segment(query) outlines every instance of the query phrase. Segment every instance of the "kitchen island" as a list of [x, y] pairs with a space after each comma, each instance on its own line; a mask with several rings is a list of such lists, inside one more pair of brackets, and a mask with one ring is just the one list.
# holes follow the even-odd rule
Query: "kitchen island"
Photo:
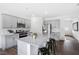
[[26, 36], [28, 37], [20, 38], [17, 40], [17, 54], [20, 55], [37, 55], [38, 53], [38, 48], [43, 47], [45, 46], [47, 41], [49, 40], [47, 36], [39, 36], [35, 39], [32, 38], [32, 36]]

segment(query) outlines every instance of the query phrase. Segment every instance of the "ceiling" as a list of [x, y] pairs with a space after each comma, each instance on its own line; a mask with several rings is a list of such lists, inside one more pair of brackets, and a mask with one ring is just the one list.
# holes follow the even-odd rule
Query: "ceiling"
[[25, 3], [27, 4], [23, 3], [0, 3], [0, 10], [1, 12], [9, 14], [20, 17], [25, 18], [31, 17], [32, 15], [44, 17], [51, 17], [64, 16], [69, 16], [73, 15], [71, 16], [75, 15], [79, 15], [79, 4], [77, 3]]

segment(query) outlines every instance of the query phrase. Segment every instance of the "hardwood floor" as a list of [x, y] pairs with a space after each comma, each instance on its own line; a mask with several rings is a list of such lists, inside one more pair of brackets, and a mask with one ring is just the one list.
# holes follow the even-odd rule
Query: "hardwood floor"
[[[61, 40], [57, 41], [56, 54], [57, 55], [79, 55], [79, 43], [75, 38], [66, 36], [65, 40]], [[8, 48], [10, 49], [6, 49], [5, 51], [0, 50], [0, 55], [17, 55], [17, 49], [15, 48]]]
[[13, 47], [13, 48], [6, 49], [5, 51], [0, 50], [0, 55], [16, 55], [17, 53], [17, 49]]
[[71, 37], [66, 37], [64, 41], [59, 41], [57, 42], [56, 55], [79, 55], [79, 42], [75, 39]]

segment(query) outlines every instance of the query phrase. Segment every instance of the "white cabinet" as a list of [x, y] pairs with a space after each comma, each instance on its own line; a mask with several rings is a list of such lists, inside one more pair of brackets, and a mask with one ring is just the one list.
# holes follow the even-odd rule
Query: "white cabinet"
[[12, 35], [7, 35], [5, 39], [6, 47], [6, 48], [10, 48], [14, 46], [16, 46], [17, 41], [16, 40], [14, 36]]
[[12, 17], [12, 21], [11, 22], [12, 28], [16, 28], [17, 26], [17, 18], [16, 17]]
[[10, 48], [17, 45], [17, 40], [16, 39], [18, 38], [18, 34], [15, 34], [11, 35], [2, 35], [2, 41], [1, 39], [2, 45], [1, 46], [3, 47], [1, 47], [4, 51], [6, 48]]
[[21, 18], [18, 17], [17, 20], [18, 18], [17, 22], [19, 23], [23, 23], [24, 24], [25, 23], [25, 19]]
[[29, 20], [25, 20], [25, 24], [27, 29], [30, 29], [31, 25], [31, 21]]
[[2, 14], [2, 25], [3, 29], [6, 28], [17, 28], [17, 23], [22, 23], [26, 25], [24, 26], [28, 29], [30, 26], [30, 20], [18, 17], [6, 14]]
[[14, 46], [16, 46], [17, 42], [16, 40], [18, 37], [18, 35], [14, 36], [16, 35], [2, 35], [1, 38], [3, 40], [0, 40], [1, 41], [0, 45], [1, 43], [0, 47], [1, 46], [0, 48], [3, 50], [7, 49], [5, 48], [10, 48]]
[[30, 44], [19, 40], [17, 42], [17, 50], [18, 48], [17, 52], [18, 50], [18, 55], [30, 55]]
[[19, 40], [17, 40], [17, 46], [18, 50], [16, 51], [18, 51], [18, 55], [37, 55], [38, 53], [38, 48], [40, 47], [34, 44], [30, 44], [30, 43]]
[[16, 28], [17, 22], [17, 17], [11, 16], [12, 15], [2, 14], [3, 24], [3, 28]]
[[20, 23], [25, 24], [25, 28], [29, 29], [31, 25], [30, 20], [22, 18], [19, 18], [18, 16], [17, 20], [18, 18], [17, 23]]

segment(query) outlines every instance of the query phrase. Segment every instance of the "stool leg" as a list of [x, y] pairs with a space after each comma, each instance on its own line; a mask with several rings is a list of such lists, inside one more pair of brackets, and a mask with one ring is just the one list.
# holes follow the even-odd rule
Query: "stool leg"
[[54, 49], [53, 47], [54, 52], [54, 56], [55, 54], [56, 45], [54, 43]]
[[39, 56], [39, 52], [38, 50], [38, 54]]
[[38, 55], [41, 55], [42, 54], [39, 50], [38, 53]]

